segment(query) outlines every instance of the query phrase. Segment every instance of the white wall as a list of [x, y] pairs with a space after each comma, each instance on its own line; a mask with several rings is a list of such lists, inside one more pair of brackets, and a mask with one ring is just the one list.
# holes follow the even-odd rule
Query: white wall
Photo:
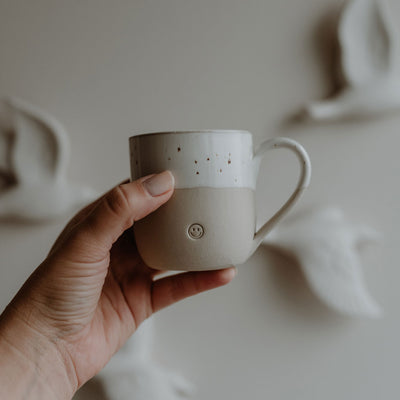
[[[255, 134], [257, 141], [282, 134], [297, 139], [307, 148], [313, 163], [312, 185], [297, 209], [318, 203], [337, 204], [355, 221], [366, 222], [384, 233], [385, 241], [382, 247], [368, 249], [364, 254], [366, 277], [371, 290], [386, 312], [381, 321], [352, 320], [335, 315], [319, 303], [309, 290], [297, 266], [262, 248], [244, 265], [239, 267], [238, 276], [230, 286], [185, 301], [157, 315], [157, 354], [161, 361], [183, 372], [199, 386], [195, 399], [322, 399], [326, 400], [394, 398], [398, 392], [399, 329], [400, 269], [397, 264], [400, 218], [398, 209], [400, 162], [398, 157], [400, 114], [375, 121], [311, 126], [288, 123], [288, 119], [306, 100], [324, 97], [332, 91], [329, 71], [332, 60], [331, 46], [327, 36], [331, 14], [336, 15], [342, 3], [338, 0], [259, 1], [253, 0], [166, 0], [104, 1], [0, 0], [0, 94], [16, 95], [50, 111], [67, 127], [71, 137], [73, 162], [68, 175], [78, 181], [89, 182], [101, 192], [128, 176], [128, 137], [134, 132], [194, 128], [220, 128], [247, 129]], [[43, 258], [65, 221], [38, 227], [0, 224], [0, 306], [4, 307], [27, 276]], [[283, 151], [263, 164], [258, 196], [261, 219], [270, 215], [288, 193], [296, 178], [297, 161]], [[395, 21], [400, 22], [400, 3], [391, 0], [389, 4]], [[272, 167], [282, 169], [282, 178], [278, 183], [269, 171]]]

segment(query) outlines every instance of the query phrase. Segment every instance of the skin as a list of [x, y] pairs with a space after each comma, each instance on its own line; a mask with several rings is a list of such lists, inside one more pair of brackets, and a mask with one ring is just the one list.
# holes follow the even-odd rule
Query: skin
[[234, 267], [216, 271], [190, 272], [159, 278], [159, 272], [146, 266], [138, 254], [131, 228], [134, 222], [144, 217], [165, 203], [172, 196], [174, 183], [172, 174], [165, 170], [155, 182], [152, 175], [131, 183], [124, 183], [116, 187], [78, 213], [68, 224], [58, 238], [44, 261], [33, 273], [0, 317], [0, 398], [25, 399], [70, 399], [78, 389], [104, 367], [111, 357], [135, 331], [143, 321], [157, 311], [187, 297], [228, 283], [235, 275]]

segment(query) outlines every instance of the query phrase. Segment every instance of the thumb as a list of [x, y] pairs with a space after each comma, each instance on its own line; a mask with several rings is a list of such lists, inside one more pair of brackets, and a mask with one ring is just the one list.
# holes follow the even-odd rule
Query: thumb
[[[125, 230], [132, 226], [135, 221], [139, 220], [154, 211], [167, 201], [172, 196], [174, 185], [174, 177], [170, 171], [165, 171], [159, 174], [150, 175], [133, 182], [119, 185], [114, 188], [101, 198], [94, 208], [81, 223], [76, 226], [71, 236], [72, 242], [78, 245], [81, 251], [84, 243], [86, 251], [85, 259], [94, 257], [98, 259], [101, 251], [101, 256], [107, 255], [112, 246]], [[92, 250], [96, 249], [95, 254], [87, 254]], [[69, 250], [74, 251], [70, 247]]]

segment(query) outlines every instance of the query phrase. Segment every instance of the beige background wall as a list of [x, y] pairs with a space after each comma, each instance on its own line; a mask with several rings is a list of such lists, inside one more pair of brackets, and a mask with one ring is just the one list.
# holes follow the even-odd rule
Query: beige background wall
[[[367, 249], [363, 256], [368, 286], [386, 312], [381, 321], [353, 320], [335, 315], [319, 303], [309, 290], [296, 265], [262, 248], [244, 265], [239, 267], [238, 276], [231, 285], [181, 303], [157, 315], [157, 355], [162, 362], [184, 372], [199, 387], [195, 399], [322, 399], [326, 400], [395, 398], [398, 391], [400, 273], [398, 254], [400, 215], [398, 211], [400, 161], [398, 157], [400, 114], [374, 121], [311, 126], [288, 123], [288, 119], [306, 100], [324, 97], [332, 91], [330, 76], [331, 46], [326, 40], [331, 15], [336, 15], [343, 1], [334, 0], [262, 1], [223, 0], [49, 1], [0, 0], [0, 94], [17, 95], [53, 113], [69, 129], [73, 160], [68, 175], [77, 181], [90, 182], [98, 191], [103, 191], [129, 175], [127, 139], [134, 132], [194, 128], [234, 128], [252, 130], [257, 141], [282, 134], [297, 139], [307, 148], [313, 163], [312, 185], [297, 209], [318, 203], [339, 205], [355, 221], [368, 223], [385, 233], [383, 246]], [[37, 227], [0, 224], [0, 307], [4, 307], [27, 276], [43, 258], [65, 221]], [[260, 219], [266, 218], [282, 202], [296, 179], [297, 161], [283, 151], [270, 157], [263, 165], [258, 194]], [[389, 4], [394, 21], [400, 24], [400, 3], [390, 0]], [[269, 171], [279, 169], [282, 179], [278, 182]]]

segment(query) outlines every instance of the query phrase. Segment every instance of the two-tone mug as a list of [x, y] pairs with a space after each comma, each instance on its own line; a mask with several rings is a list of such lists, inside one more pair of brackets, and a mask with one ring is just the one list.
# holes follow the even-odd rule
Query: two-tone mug
[[[130, 138], [131, 179], [135, 180], [146, 175], [170, 170], [175, 177], [175, 190], [170, 200], [153, 213], [134, 224], [134, 231], [138, 250], [145, 263], [152, 268], [164, 270], [210, 270], [243, 263], [250, 257], [270, 230], [295, 203], [309, 184], [311, 173], [311, 166], [309, 158], [303, 147], [292, 139], [284, 138], [275, 138], [265, 141], [254, 152], [252, 134], [246, 131], [230, 130], [196, 130], [191, 131], [163, 132], [138, 135]], [[256, 232], [255, 190], [261, 160], [269, 149], [288, 148], [296, 154], [300, 161], [300, 176], [294, 192], [278, 211]]]

